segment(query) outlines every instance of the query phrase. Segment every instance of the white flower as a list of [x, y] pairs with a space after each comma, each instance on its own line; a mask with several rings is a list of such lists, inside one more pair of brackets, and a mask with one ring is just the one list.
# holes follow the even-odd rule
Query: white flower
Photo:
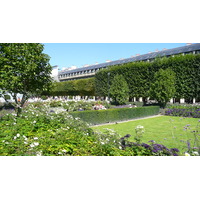
[[119, 145], [119, 149], [122, 149], [121, 145], [120, 147]]
[[185, 156], [190, 156], [190, 154], [189, 153], [185, 153]]
[[34, 112], [31, 113], [34, 114]]
[[16, 123], [13, 123], [14, 126]]
[[36, 140], [39, 138], [37, 137], [32, 138], [35, 140]]
[[23, 135], [24, 140], [27, 140], [27, 137]]
[[42, 151], [38, 151], [40, 152], [36, 152], [36, 156], [42, 156]]
[[32, 143], [36, 146], [38, 146], [40, 144], [37, 142]]
[[30, 147], [34, 147], [36, 145], [32, 144], [31, 143]]
[[33, 122], [34, 123], [36, 123], [35, 119]]
[[199, 153], [195, 151], [194, 153], [193, 151], [193, 154], [198, 156], [199, 154]]
[[101, 144], [106, 144], [103, 142], [101, 142]]
[[18, 137], [14, 136], [14, 140]]
[[26, 142], [24, 142], [24, 144], [29, 144]]
[[20, 137], [20, 134], [19, 133], [15, 136]]
[[135, 128], [138, 129], [143, 129], [144, 127], [140, 125], [139, 125]]
[[62, 151], [62, 152], [66, 153], [67, 152], [64, 148]]

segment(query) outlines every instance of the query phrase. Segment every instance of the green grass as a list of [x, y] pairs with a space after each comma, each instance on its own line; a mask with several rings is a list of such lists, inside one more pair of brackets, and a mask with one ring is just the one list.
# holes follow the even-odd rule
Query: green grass
[[[135, 129], [137, 125], [142, 125], [145, 129], [145, 133], [144, 133], [142, 142], [146, 143], [150, 140], [152, 140], [156, 141], [156, 143], [162, 144], [168, 147], [169, 148], [177, 148], [182, 152], [187, 150], [187, 145], [179, 140], [183, 140], [185, 141], [189, 139], [191, 139], [191, 144], [193, 144], [194, 137], [192, 131], [197, 129], [197, 125], [200, 125], [199, 119], [195, 118], [172, 117], [168, 116], [162, 116], [158, 117], [152, 118], [132, 121], [122, 123], [106, 125], [99, 126], [93, 127], [91, 128], [95, 131], [99, 131], [104, 132], [106, 128], [112, 129], [122, 136], [128, 134], [132, 135], [130, 140], [134, 140]], [[189, 125], [187, 130], [184, 130], [184, 127], [189, 124], [191, 124]]]

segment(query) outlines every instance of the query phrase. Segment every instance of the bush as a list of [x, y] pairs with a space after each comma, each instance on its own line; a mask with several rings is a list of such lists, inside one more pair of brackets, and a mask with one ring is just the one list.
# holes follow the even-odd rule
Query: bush
[[4, 99], [6, 100], [10, 100], [11, 99], [10, 95], [4, 95]]
[[62, 101], [59, 101], [55, 100], [50, 102], [50, 107], [61, 107], [62, 105]]
[[154, 78], [154, 80], [152, 84], [151, 83], [150, 96], [152, 97], [156, 100], [157, 100], [159, 104], [160, 104], [162, 108], [166, 108], [165, 107], [167, 103], [170, 99], [171, 98], [175, 95], [175, 73], [170, 69], [165, 69], [167, 70], [160, 69], [159, 71], [155, 73]]
[[77, 118], [77, 117], [88, 123], [92, 125], [99, 124], [107, 123], [133, 119], [143, 117], [159, 114], [159, 107], [157, 106], [147, 106], [149, 107], [130, 108], [121, 108], [117, 109], [101, 110], [90, 111], [78, 112], [73, 112], [69, 113], [74, 117]]
[[121, 75], [116, 75], [113, 80], [110, 88], [110, 93], [111, 97], [113, 100], [115, 105], [121, 105], [125, 104], [125, 103], [127, 100], [129, 96], [129, 89], [127, 84], [123, 76]]
[[41, 98], [43, 100], [47, 100], [48, 98], [48, 96], [42, 95]]
[[[6, 114], [0, 118], [0, 155], [3, 156], [137, 156], [166, 155], [176, 155], [172, 152], [177, 152], [177, 149], [168, 149], [162, 145], [156, 144], [152, 144], [148, 145], [143, 143], [133, 143], [128, 141], [129, 136], [125, 136], [122, 138], [115, 132], [111, 130], [107, 130], [106, 133], [96, 133], [84, 122], [75, 117], [75, 119], [66, 112], [58, 112], [56, 113], [49, 111], [49, 105], [45, 104], [41, 107], [36, 107], [32, 104], [28, 104], [24, 109], [19, 117], [14, 113]], [[113, 115], [111, 111], [110, 116]]]

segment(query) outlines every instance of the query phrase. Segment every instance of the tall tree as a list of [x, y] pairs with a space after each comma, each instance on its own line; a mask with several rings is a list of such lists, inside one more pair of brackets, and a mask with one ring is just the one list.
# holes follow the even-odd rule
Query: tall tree
[[110, 95], [113, 100], [115, 104], [119, 104], [120, 105], [125, 104], [128, 99], [129, 95], [129, 90], [128, 85], [123, 76], [124, 75], [116, 75], [112, 81], [110, 88]]
[[175, 93], [175, 74], [170, 68], [164, 70], [162, 69], [161, 69], [157, 72], [156, 72], [154, 76], [154, 80], [152, 83], [150, 90], [150, 96], [157, 100], [161, 107], [164, 108], [165, 108], [166, 105], [168, 101], [169, 103], [170, 98], [174, 97]]
[[[51, 74], [52, 68], [49, 63], [50, 57], [46, 54], [43, 53], [44, 48], [44, 44], [34, 43], [0, 43], [0, 87], [3, 95], [6, 92], [10, 93], [14, 100], [15, 100], [17, 113], [19, 114], [21, 111], [21, 109], [28, 98], [33, 95], [40, 95], [44, 91], [49, 89], [51, 85], [52, 81]], [[22, 94], [22, 98], [20, 103], [17, 98], [17, 94]]]

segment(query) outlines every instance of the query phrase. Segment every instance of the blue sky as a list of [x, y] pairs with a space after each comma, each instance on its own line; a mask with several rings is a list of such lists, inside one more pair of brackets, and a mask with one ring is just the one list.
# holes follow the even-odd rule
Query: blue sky
[[174, 48], [186, 45], [186, 43], [44, 43], [44, 53], [48, 54], [51, 58], [49, 63], [53, 66], [58, 65], [60, 70], [64, 67], [69, 67], [74, 66], [81, 67], [86, 64], [91, 65], [97, 63], [103, 63], [107, 60], [117, 60], [123, 58], [128, 58], [132, 56], [132, 55], [149, 53], [147, 52], [151, 51], [152, 52], [156, 50], [156, 49], [161, 50], [164, 48], [171, 49], [169, 48]]

